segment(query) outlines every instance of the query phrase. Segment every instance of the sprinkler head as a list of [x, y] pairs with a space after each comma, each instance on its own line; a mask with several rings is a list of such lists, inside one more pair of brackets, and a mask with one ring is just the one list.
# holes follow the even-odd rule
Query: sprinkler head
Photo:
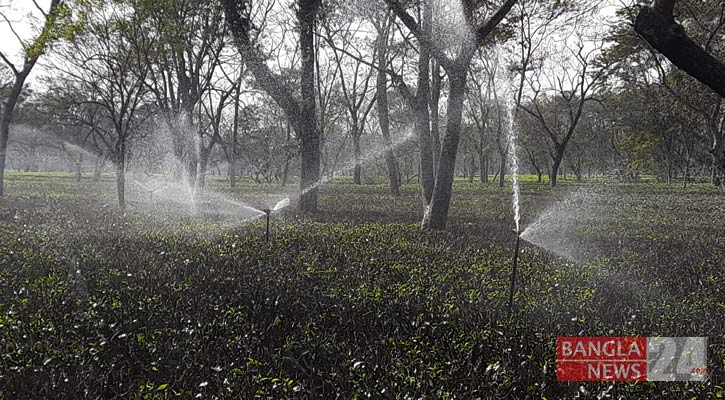
[[270, 215], [272, 211], [271, 209], [262, 209], [264, 210], [260, 210], [267, 215]]

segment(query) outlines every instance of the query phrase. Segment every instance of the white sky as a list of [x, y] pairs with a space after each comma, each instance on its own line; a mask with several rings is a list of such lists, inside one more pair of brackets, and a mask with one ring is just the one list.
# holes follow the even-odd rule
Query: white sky
[[[35, 35], [35, 29], [39, 22], [40, 13], [33, 4], [32, 0], [0, 0], [0, 10], [12, 23], [14, 29], [23, 40], [30, 42]], [[7, 56], [12, 56], [14, 61], [19, 61], [19, 55], [21, 48], [20, 44], [7, 23], [4, 19], [0, 17], [0, 50]], [[43, 7], [44, 10], [48, 10], [50, 4], [50, 0], [36, 0], [39, 6]]]
[[[0, 0], [0, 10], [11, 22], [16, 33], [26, 42], [30, 42], [37, 33], [42, 22], [40, 18], [41, 14], [34, 5], [32, 0]], [[2, 18], [0, 18], [0, 50], [12, 61], [18, 66], [22, 59], [21, 46], [10, 28], [8, 23]], [[621, 2], [617, 0], [606, 0], [610, 5], [602, 10], [602, 17], [607, 19], [612, 17], [616, 9], [621, 6]], [[50, 0], [36, 0], [39, 6], [46, 10], [49, 8]], [[31, 83], [33, 76], [42, 73], [42, 66], [37, 66], [30, 78]]]

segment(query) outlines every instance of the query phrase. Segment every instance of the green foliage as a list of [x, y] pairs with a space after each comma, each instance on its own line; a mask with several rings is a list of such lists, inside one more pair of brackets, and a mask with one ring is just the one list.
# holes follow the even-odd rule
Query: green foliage
[[[509, 189], [456, 182], [450, 232], [422, 233], [417, 223], [420, 213], [417, 187], [408, 186], [394, 203], [383, 184], [359, 187], [345, 182], [324, 187], [320, 198], [322, 213], [304, 219], [291, 216], [274, 222], [272, 242], [261, 241], [261, 222], [229, 228], [198, 220], [173, 220], [149, 225], [146, 215], [132, 211], [127, 216], [105, 205], [112, 196], [113, 181], [79, 184], [59, 175], [10, 174], [9, 195], [0, 201], [0, 369], [3, 380], [0, 397], [18, 398], [47, 393], [49, 397], [224, 398], [594, 398], [605, 392], [615, 398], [690, 398], [722, 395], [724, 345], [722, 337], [710, 336], [711, 382], [702, 384], [568, 384], [555, 382], [554, 347], [557, 335], [705, 335], [723, 330], [725, 306], [720, 218], [712, 218], [723, 196], [707, 185], [694, 185], [686, 190], [660, 185], [609, 185], [606, 207], [614, 210], [580, 231], [592, 260], [578, 264], [560, 260], [535, 247], [524, 244], [516, 312], [508, 317], [506, 306], [512, 242]], [[555, 191], [526, 178], [523, 190], [524, 220], [529, 221], [547, 205], [567, 195], [567, 185]], [[243, 192], [260, 188], [241, 181]]]
[[76, 0], [72, 2], [61, 2], [48, 13], [45, 23], [41, 32], [24, 50], [26, 59], [37, 59], [55, 42], [62, 40], [68, 40], [72, 39], [82, 31], [87, 22], [87, 11], [86, 7], [90, 6], [90, 2], [86, 0]]

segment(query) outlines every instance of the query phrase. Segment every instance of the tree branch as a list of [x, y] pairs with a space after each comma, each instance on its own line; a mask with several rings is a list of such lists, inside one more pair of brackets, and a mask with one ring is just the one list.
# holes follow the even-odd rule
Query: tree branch
[[725, 64], [714, 57], [689, 37], [682, 26], [674, 21], [672, 12], [675, 0], [656, 0], [654, 7], [643, 7], [635, 20], [634, 28], [649, 44], [660, 52], [676, 66], [717, 92], [721, 97], [725, 97]]

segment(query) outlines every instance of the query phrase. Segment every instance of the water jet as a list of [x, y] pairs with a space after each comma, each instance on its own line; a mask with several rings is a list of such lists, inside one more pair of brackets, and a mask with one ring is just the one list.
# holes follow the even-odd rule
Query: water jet
[[510, 277], [510, 284], [509, 297], [508, 308], [511, 312], [513, 305], [514, 294], [515, 288], [515, 282], [517, 271], [518, 256], [519, 252], [520, 246], [521, 233], [516, 229], [516, 238], [515, 245], [512, 262], [512, 269]]
[[153, 189], [146, 186], [134, 179], [133, 182], [140, 187], [146, 191], [149, 195], [149, 201], [153, 201], [153, 197], [154, 193], [163, 189], [168, 185], [160, 186], [158, 187]]

